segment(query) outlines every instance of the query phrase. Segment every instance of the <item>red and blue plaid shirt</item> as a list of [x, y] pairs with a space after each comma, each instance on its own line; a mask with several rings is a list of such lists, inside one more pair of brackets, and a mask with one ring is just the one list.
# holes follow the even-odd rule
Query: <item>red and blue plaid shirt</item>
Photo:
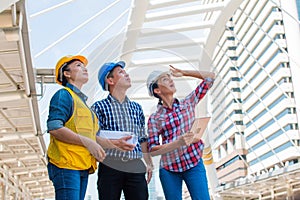
[[[158, 104], [157, 111], [150, 116], [148, 122], [148, 147], [150, 151], [155, 145], [160, 145], [159, 136], [162, 140], [162, 144], [170, 143], [176, 141], [179, 137], [185, 133], [189, 132], [195, 119], [195, 108], [199, 101], [204, 97], [208, 90], [213, 84], [213, 79], [207, 78], [199, 84], [196, 89], [189, 94], [186, 98], [181, 100], [175, 99], [173, 103], [172, 108], [167, 108]], [[197, 165], [202, 156], [202, 152], [204, 147], [202, 140], [197, 143], [194, 143], [188, 146], [184, 146], [177, 149], [168, 153], [162, 155], [160, 165], [167, 170], [175, 172], [182, 172], [187, 170]]]

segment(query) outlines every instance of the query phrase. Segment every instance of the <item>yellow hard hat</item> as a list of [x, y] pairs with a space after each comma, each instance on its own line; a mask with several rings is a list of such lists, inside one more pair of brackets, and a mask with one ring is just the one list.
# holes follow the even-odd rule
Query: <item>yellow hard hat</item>
[[73, 60], [77, 60], [81, 61], [84, 65], [85, 67], [88, 63], [88, 62], [87, 58], [81, 55], [77, 55], [73, 56], [74, 55], [68, 55], [63, 57], [58, 61], [56, 65], [55, 72], [56, 82], [61, 85], [62, 84], [62, 80], [60, 80], [58, 76], [59, 76], [60, 69], [67, 63]]

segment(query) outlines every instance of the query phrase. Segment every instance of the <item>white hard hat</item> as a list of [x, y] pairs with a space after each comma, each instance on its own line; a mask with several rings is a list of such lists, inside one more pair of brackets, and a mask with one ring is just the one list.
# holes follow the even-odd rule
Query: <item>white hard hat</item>
[[152, 72], [151, 72], [148, 77], [147, 80], [147, 86], [148, 92], [150, 96], [154, 96], [153, 89], [152, 87], [154, 83], [156, 83], [159, 78], [164, 75], [169, 74], [171, 73], [168, 71], [164, 71], [156, 70]]

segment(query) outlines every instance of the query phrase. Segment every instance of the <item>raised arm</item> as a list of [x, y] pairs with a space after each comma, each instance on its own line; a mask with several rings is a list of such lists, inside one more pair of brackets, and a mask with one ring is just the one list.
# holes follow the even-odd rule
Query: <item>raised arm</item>
[[171, 72], [174, 77], [190, 76], [191, 77], [202, 79], [208, 78], [215, 79], [215, 73], [207, 71], [188, 70], [183, 70], [176, 68], [171, 65], [169, 65], [170, 67]]

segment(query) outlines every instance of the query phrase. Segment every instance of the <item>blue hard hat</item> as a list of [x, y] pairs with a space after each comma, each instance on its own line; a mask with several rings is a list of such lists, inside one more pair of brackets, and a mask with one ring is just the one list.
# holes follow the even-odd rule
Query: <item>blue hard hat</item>
[[125, 67], [125, 63], [124, 61], [120, 61], [116, 63], [112, 62], [107, 63], [103, 64], [98, 73], [98, 80], [103, 89], [107, 91], [108, 89], [109, 88], [105, 85], [107, 85], [105, 81], [110, 71], [111, 72], [115, 67], [119, 66], [123, 68]]

